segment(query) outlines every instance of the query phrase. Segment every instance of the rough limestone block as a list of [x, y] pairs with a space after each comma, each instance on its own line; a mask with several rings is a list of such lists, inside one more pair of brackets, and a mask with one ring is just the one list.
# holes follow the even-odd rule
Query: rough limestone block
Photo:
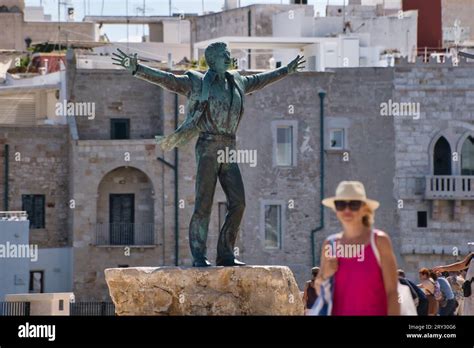
[[111, 297], [115, 305], [117, 315], [303, 315], [304, 308], [295, 279], [290, 269], [284, 266], [246, 266], [244, 267], [221, 267], [199, 268], [161, 267], [114, 268], [105, 270], [105, 276]]

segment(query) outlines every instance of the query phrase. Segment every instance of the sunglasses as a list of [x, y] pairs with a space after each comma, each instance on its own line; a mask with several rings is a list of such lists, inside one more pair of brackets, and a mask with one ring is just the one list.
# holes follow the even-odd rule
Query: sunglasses
[[337, 200], [333, 203], [335, 203], [335, 207], [337, 211], [344, 211], [347, 207], [352, 211], [358, 211], [361, 207], [363, 203], [362, 201], [356, 200], [345, 201], [339, 200]]

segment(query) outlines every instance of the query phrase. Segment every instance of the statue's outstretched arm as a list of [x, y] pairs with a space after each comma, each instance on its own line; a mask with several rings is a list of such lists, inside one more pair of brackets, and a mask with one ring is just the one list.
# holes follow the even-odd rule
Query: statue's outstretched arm
[[152, 68], [138, 63], [137, 54], [132, 55], [128, 55], [119, 49], [117, 49], [118, 53], [113, 53], [114, 57], [112, 58], [115, 62], [112, 64], [121, 66], [131, 72], [136, 77], [158, 85], [166, 89], [179, 94], [188, 96], [191, 91], [192, 87], [191, 81], [187, 75], [175, 75], [171, 73], [157, 69]]
[[282, 67], [272, 70], [257, 74], [252, 75], [244, 76], [245, 94], [251, 93], [261, 89], [275, 82], [280, 80], [288, 75], [296, 72], [304, 68], [303, 63], [304, 65], [303, 56], [298, 55], [295, 59], [286, 66]]

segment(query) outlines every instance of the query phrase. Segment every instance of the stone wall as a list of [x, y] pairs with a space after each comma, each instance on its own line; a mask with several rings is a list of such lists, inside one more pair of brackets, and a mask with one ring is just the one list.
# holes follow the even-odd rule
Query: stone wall
[[[9, 210], [22, 210], [22, 194], [44, 194], [46, 199], [45, 206], [45, 229], [30, 229], [30, 242], [36, 244], [41, 248], [61, 247], [70, 245], [71, 241], [68, 238], [69, 197], [68, 186], [69, 175], [68, 166], [69, 159], [67, 155], [68, 149], [68, 137], [67, 128], [63, 126], [17, 127], [0, 126], [0, 141], [2, 156], [2, 173], [4, 164], [4, 144], [9, 144]], [[2, 174], [2, 187], [4, 182], [3, 173]], [[2, 198], [2, 210], [5, 209]]]
[[109, 223], [110, 209], [109, 194], [134, 194], [135, 201], [134, 206], [135, 211], [134, 218], [134, 223], [154, 223], [153, 197], [154, 193], [151, 183], [147, 176], [141, 171], [128, 167], [120, 167], [104, 176], [98, 187], [97, 223]]
[[58, 32], [58, 22], [23, 22], [23, 38], [30, 37], [33, 43], [40, 42], [63, 40], [86, 41], [97, 41], [98, 37], [98, 31], [96, 28], [96, 24], [91, 22], [60, 22], [60, 31]]
[[[462, 63], [457, 67], [453, 67], [451, 61], [443, 65], [435, 64], [399, 65], [395, 70], [393, 101], [399, 101], [420, 104], [420, 118], [406, 117], [394, 117], [395, 127], [395, 191], [403, 202], [403, 209], [396, 210], [399, 215], [403, 258], [408, 262], [408, 274], [415, 278], [418, 268], [454, 262], [456, 258], [451, 254], [456, 246], [462, 254], [467, 252], [467, 242], [472, 240], [472, 227], [474, 223], [474, 202], [467, 200], [455, 201], [441, 200], [424, 200], [425, 176], [433, 175], [432, 166], [432, 151], [435, 141], [441, 136], [445, 136], [450, 143], [453, 152], [459, 152], [457, 145], [466, 134], [474, 134], [474, 119], [472, 90], [474, 89], [474, 65]], [[428, 228], [417, 228], [417, 211], [426, 211], [428, 215]], [[453, 175], [459, 175], [459, 161], [452, 161]], [[455, 204], [459, 207], [455, 213]]]
[[[399, 238], [399, 232], [396, 215], [396, 203], [393, 192], [394, 150], [394, 136], [393, 121], [380, 116], [380, 104], [392, 96], [393, 69], [388, 68], [369, 68], [349, 69], [335, 69], [335, 73], [328, 86], [322, 86], [327, 92], [326, 131], [324, 136], [329, 137], [329, 128], [343, 128], [347, 132], [346, 147], [343, 151], [326, 150], [325, 196], [332, 196], [339, 182], [343, 180], [357, 180], [364, 183], [368, 196], [378, 200], [381, 204], [375, 215], [375, 228], [381, 229], [389, 234], [394, 245], [394, 253], [398, 256], [400, 251]], [[332, 211], [326, 208], [325, 229], [317, 234], [317, 264], [319, 261], [322, 237], [341, 231], [341, 225]]]
[[[158, 265], [170, 264], [171, 260], [165, 260], [163, 236], [165, 232], [164, 219], [164, 192], [162, 180], [162, 167], [156, 159], [160, 153], [153, 140], [80, 140], [73, 144], [72, 159], [74, 163], [74, 179], [72, 196], [75, 201], [74, 216], [74, 292], [81, 299], [104, 299], [108, 296], [103, 270], [112, 267]], [[149, 203], [148, 207], [153, 206], [153, 221], [155, 228], [155, 244], [145, 247], [131, 247], [128, 254], [123, 246], [102, 246], [96, 245], [96, 227], [102, 217], [103, 211], [98, 208], [103, 204], [99, 190], [101, 183], [113, 171], [117, 169], [124, 172], [128, 168], [140, 172], [139, 177], [149, 179], [148, 188], [152, 187], [153, 191], [146, 194]], [[142, 184], [136, 183], [134, 190], [138, 189]], [[114, 188], [114, 193], [125, 192]]]
[[50, 41], [66, 40], [85, 41], [97, 41], [98, 37], [98, 31], [95, 23], [83, 22], [62, 22], [58, 33], [58, 26], [57, 22], [24, 22], [23, 13], [0, 13], [0, 25], [2, 28], [2, 34], [0, 38], [0, 49], [10, 49], [20, 51], [26, 51], [25, 39], [29, 38], [35, 43]]
[[[326, 91], [325, 108], [325, 142], [327, 146], [330, 128], [345, 127], [347, 146], [343, 151], [325, 150], [324, 197], [333, 195], [337, 184], [343, 180], [361, 180], [365, 185], [369, 196], [376, 197], [382, 205], [376, 216], [376, 227], [388, 232], [396, 242], [398, 235], [395, 218], [393, 192], [388, 188], [392, 187], [393, 159], [393, 125], [380, 117], [378, 105], [391, 94], [392, 69], [363, 68], [361, 69], [339, 69], [326, 73], [303, 73], [296, 75], [260, 94], [256, 93], [250, 100], [255, 99], [255, 115], [267, 115], [276, 118], [281, 117], [298, 120], [298, 165], [294, 170], [286, 172], [282, 171], [267, 172], [263, 175], [258, 175], [255, 185], [261, 186], [262, 177], [268, 180], [267, 198], [274, 199], [279, 197], [286, 201], [291, 196], [299, 203], [296, 209], [288, 210], [288, 222], [287, 226], [288, 240], [283, 251], [268, 257], [276, 262], [282, 259], [289, 264], [300, 285], [309, 275], [309, 270], [312, 264], [310, 232], [320, 224], [319, 207], [320, 189], [319, 185], [320, 143], [320, 105], [317, 93], [321, 90]], [[319, 262], [322, 239], [328, 235], [340, 231], [340, 225], [333, 213], [325, 209], [325, 228], [316, 234], [315, 253], [317, 266]], [[295, 117], [282, 116], [285, 106], [295, 105]], [[268, 153], [271, 148], [268, 140], [266, 140], [267, 147], [264, 153]], [[278, 192], [271, 186], [280, 181]], [[260, 257], [263, 263], [267, 257]], [[247, 105], [247, 115], [251, 114]], [[258, 127], [254, 123], [250, 128]], [[251, 255], [259, 255], [258, 251]], [[285, 94], [286, 100], [281, 100]]]
[[23, 14], [19, 13], [0, 13], [0, 24], [2, 28], [2, 34], [0, 37], [0, 47], [1, 49], [21, 51], [24, 49], [25, 45], [23, 41], [22, 32], [21, 28], [23, 24]]
[[129, 72], [110, 70], [81, 70], [77, 69], [71, 80], [71, 101], [95, 103], [95, 118], [79, 117], [76, 120], [80, 139], [96, 140], [101, 139], [111, 139], [111, 118], [130, 118], [130, 139], [153, 139], [157, 135], [162, 134], [162, 93], [160, 87], [133, 77]]

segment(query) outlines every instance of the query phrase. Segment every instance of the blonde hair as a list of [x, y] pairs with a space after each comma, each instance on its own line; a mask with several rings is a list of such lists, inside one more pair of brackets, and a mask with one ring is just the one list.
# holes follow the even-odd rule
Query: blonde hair
[[369, 228], [373, 226], [374, 222], [375, 215], [373, 210], [366, 204], [364, 204], [364, 208], [366, 211], [362, 218], [362, 222], [364, 226]]

